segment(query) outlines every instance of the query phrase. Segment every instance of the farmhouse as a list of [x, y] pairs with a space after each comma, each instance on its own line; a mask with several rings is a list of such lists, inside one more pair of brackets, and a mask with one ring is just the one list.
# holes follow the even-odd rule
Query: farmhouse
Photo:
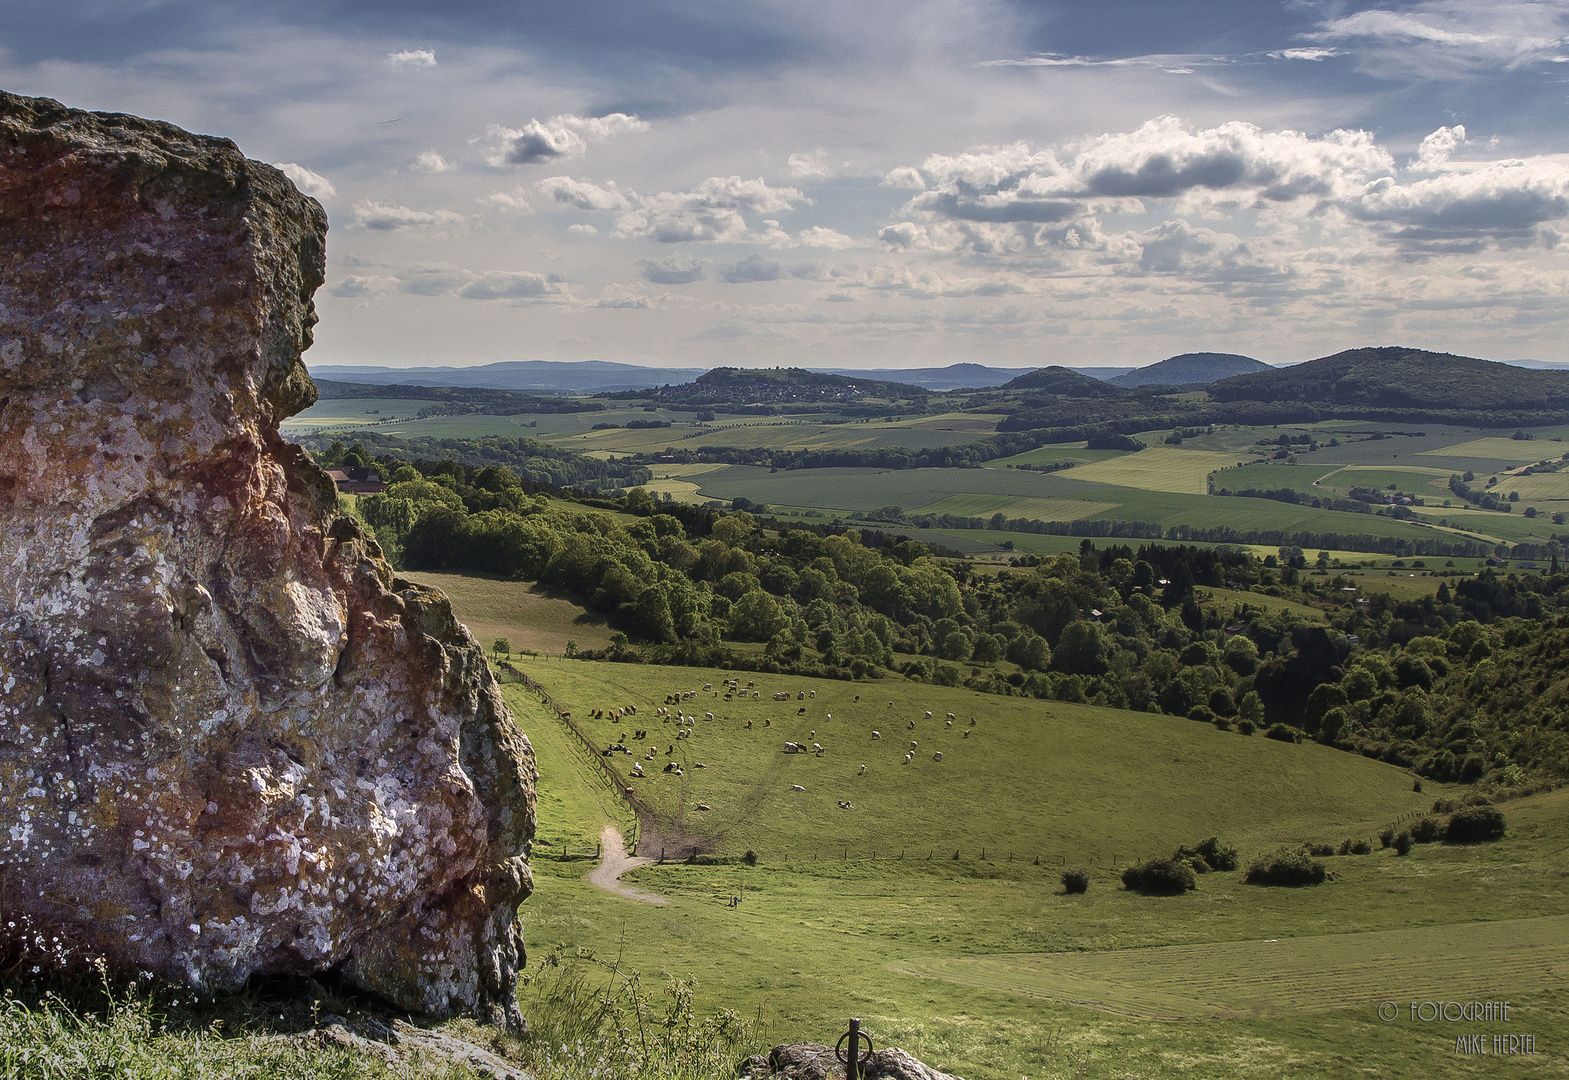
[[345, 466], [327, 470], [329, 477], [333, 480], [339, 494], [377, 494], [383, 492], [386, 486], [372, 469], [361, 466]]

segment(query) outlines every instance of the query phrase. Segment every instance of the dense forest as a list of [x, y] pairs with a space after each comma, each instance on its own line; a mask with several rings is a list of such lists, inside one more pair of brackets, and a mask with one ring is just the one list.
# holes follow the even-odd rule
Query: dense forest
[[[1295, 545], [1262, 559], [1241, 548], [1081, 543], [1078, 555], [1022, 558], [992, 574], [912, 540], [825, 526], [811, 528], [658, 501], [637, 488], [616, 499], [574, 505], [504, 466], [390, 459], [376, 463], [392, 482], [384, 494], [359, 500], [356, 513], [398, 565], [414, 569], [483, 571], [558, 587], [609, 618], [619, 633], [599, 659], [704, 664], [860, 679], [893, 677], [1168, 714], [1250, 735], [1321, 742], [1411, 768], [1420, 776], [1517, 787], [1565, 775], [1569, 760], [1569, 579], [1556, 564], [1543, 574], [1457, 576], [1424, 601], [1396, 601], [1379, 591], [1362, 595], [1321, 556], [1313, 566]], [[1319, 608], [1324, 622], [1249, 602], [1260, 594]]]

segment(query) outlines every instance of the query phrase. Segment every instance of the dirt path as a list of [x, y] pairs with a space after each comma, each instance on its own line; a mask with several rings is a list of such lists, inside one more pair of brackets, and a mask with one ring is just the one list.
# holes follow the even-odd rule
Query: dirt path
[[652, 863], [653, 859], [628, 856], [622, 833], [613, 826], [606, 826], [601, 835], [602, 859], [599, 865], [587, 875], [587, 880], [598, 887], [626, 898], [663, 906], [669, 902], [666, 898], [653, 893], [622, 885], [620, 879], [622, 875], [638, 867]]

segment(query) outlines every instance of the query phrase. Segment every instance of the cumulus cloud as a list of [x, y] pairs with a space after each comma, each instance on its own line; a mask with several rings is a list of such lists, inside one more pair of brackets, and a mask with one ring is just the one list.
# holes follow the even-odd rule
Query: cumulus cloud
[[287, 162], [274, 164], [301, 192], [318, 200], [336, 197], [336, 192], [330, 181], [323, 176], [294, 162]]
[[1136, 236], [1140, 248], [1139, 267], [1144, 273], [1177, 274], [1199, 280], [1250, 281], [1283, 280], [1292, 276], [1289, 266], [1270, 265], [1256, 256], [1251, 246], [1234, 235], [1202, 227], [1196, 227], [1183, 220], [1169, 220]]
[[597, 235], [599, 230], [593, 224], [581, 223], [576, 223], [568, 226], [567, 230], [569, 234], [584, 236], [592, 236]]
[[1554, 246], [1560, 235], [1547, 224], [1569, 216], [1569, 168], [1553, 160], [1538, 159], [1534, 161], [1503, 161], [1402, 184], [1389, 180], [1370, 184], [1358, 197], [1344, 201], [1343, 208], [1355, 219], [1371, 225], [1407, 249], [1428, 253], [1476, 251], [1486, 247], [1519, 247], [1537, 243]]
[[397, 279], [383, 276], [369, 275], [349, 275], [327, 289], [332, 295], [348, 299], [358, 299], [378, 296], [398, 286]]
[[925, 190], [926, 184], [919, 169], [911, 166], [899, 166], [885, 174], [881, 182], [882, 186], [918, 190]]
[[690, 192], [665, 192], [637, 199], [637, 205], [618, 221], [616, 234], [626, 237], [643, 237], [666, 243], [693, 242], [743, 242], [752, 238], [743, 214], [777, 213], [809, 201], [799, 189], [788, 187], [771, 187], [761, 178], [747, 181], [737, 175], [726, 177], [709, 177]]
[[443, 262], [420, 264], [398, 273], [395, 279], [371, 279], [379, 283], [376, 287], [382, 289], [393, 287], [404, 293], [423, 296], [451, 296], [480, 301], [525, 301], [544, 300], [565, 295], [565, 277], [556, 273], [542, 274], [525, 271], [496, 271], [476, 272]]
[[663, 285], [675, 285], [688, 284], [702, 279], [704, 275], [702, 263], [694, 260], [686, 264], [674, 259], [658, 260], [645, 260], [638, 262], [643, 278], [651, 283]]
[[428, 150], [419, 154], [412, 167], [417, 171], [429, 173], [440, 173], [450, 171], [454, 168], [441, 154], [434, 150]]
[[420, 49], [418, 50], [406, 50], [388, 53], [386, 58], [388, 63], [397, 68], [425, 68], [437, 66], [437, 62], [434, 52], [430, 50]]
[[478, 276], [457, 293], [462, 298], [480, 300], [533, 299], [541, 298], [558, 291], [559, 276], [524, 272], [492, 272]]
[[1413, 167], [1430, 171], [1438, 169], [1448, 162], [1456, 149], [1466, 141], [1466, 132], [1463, 125], [1441, 127], [1423, 139], [1420, 145], [1417, 160], [1413, 163]]
[[537, 188], [556, 203], [587, 211], [624, 211], [630, 209], [631, 204], [627, 196], [618, 190], [613, 181], [601, 186], [585, 180], [576, 180], [569, 176], [556, 176], [539, 181]]
[[608, 309], [619, 309], [644, 310], [652, 308], [652, 301], [647, 295], [635, 294], [615, 294], [603, 296], [594, 302], [593, 307]]
[[353, 209], [356, 226], [377, 231], [394, 231], [406, 228], [437, 228], [463, 224], [464, 218], [460, 215], [447, 210], [421, 211], [402, 206], [369, 201], [356, 204]]
[[602, 142], [618, 134], [648, 130], [650, 125], [633, 115], [618, 112], [599, 117], [582, 117], [571, 114], [562, 114], [545, 121], [533, 120], [519, 130], [496, 124], [489, 125], [488, 134], [494, 142], [487, 152], [487, 160], [492, 166], [525, 165], [584, 156], [591, 142]]
[[734, 264], [719, 267], [720, 278], [728, 283], [747, 283], [779, 280], [782, 275], [782, 266], [755, 253]]

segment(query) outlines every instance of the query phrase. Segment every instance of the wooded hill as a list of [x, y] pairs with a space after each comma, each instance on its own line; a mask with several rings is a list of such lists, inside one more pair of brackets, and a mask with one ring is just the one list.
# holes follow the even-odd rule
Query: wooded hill
[[1248, 373], [1271, 371], [1272, 367], [1262, 361], [1238, 354], [1210, 352], [1196, 352], [1177, 355], [1109, 380], [1113, 385], [1127, 388], [1147, 386], [1203, 387], [1222, 379]]
[[1531, 370], [1480, 359], [1406, 348], [1388, 347], [1349, 350], [1295, 366], [1224, 378], [1209, 388], [1210, 397], [1222, 402], [1245, 401], [1308, 403], [1322, 406], [1403, 410], [1517, 413], [1569, 413], [1569, 373]]

